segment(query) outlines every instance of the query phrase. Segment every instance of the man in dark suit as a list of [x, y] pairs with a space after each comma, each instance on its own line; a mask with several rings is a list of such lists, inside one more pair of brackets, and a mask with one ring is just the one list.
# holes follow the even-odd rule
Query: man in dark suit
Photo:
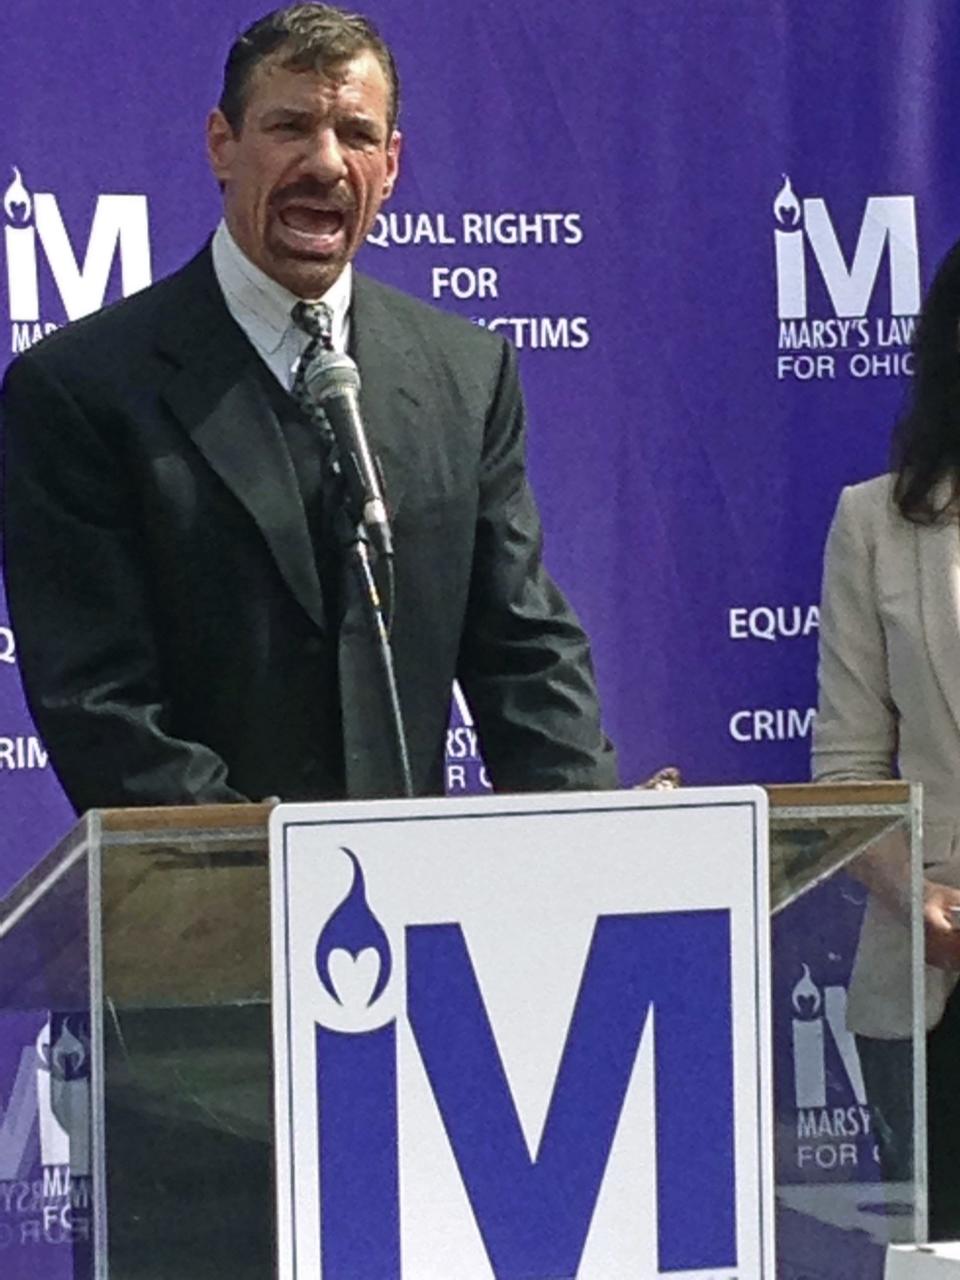
[[208, 154], [224, 195], [224, 219], [211, 245], [175, 276], [51, 336], [11, 365], [4, 387], [6, 584], [30, 707], [66, 791], [77, 807], [396, 794], [371, 645], [354, 581], [345, 575], [335, 530], [341, 494], [314, 427], [291, 394], [308, 337], [290, 317], [299, 299], [324, 301], [333, 346], [349, 350], [359, 366], [366, 431], [382, 463], [396, 546], [393, 648], [416, 793], [440, 791], [450, 684], [458, 676], [473, 708], [494, 785], [504, 790], [615, 786], [613, 751], [602, 733], [587, 641], [540, 562], [540, 526], [524, 473], [523, 409], [513, 351], [500, 338], [353, 273], [351, 262], [396, 179], [401, 141], [397, 128], [398, 84], [393, 58], [370, 23], [318, 3], [270, 13], [237, 40], [228, 58], [222, 100], [208, 122]]

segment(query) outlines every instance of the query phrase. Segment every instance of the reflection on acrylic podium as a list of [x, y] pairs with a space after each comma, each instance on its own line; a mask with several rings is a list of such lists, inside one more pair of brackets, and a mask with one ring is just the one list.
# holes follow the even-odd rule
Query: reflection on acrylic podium
[[[229, 1275], [237, 1280], [275, 1275], [278, 1227], [272, 1075], [268, 810], [267, 806], [91, 812], [0, 905], [0, 1268], [4, 1280], [202, 1280]], [[896, 830], [905, 833], [916, 886], [919, 796], [905, 784], [769, 788], [769, 910], [772, 914], [771, 1001], [758, 1001], [772, 1025], [772, 1108], [759, 1108], [757, 1163], [773, 1128], [777, 1276], [882, 1277], [887, 1244], [924, 1238], [926, 1206], [918, 1156], [924, 1144], [920, 1009], [913, 1011], [915, 1050], [904, 1057], [902, 1092], [913, 1123], [913, 1156], [901, 1181], [886, 1181], [876, 1154], [875, 1122], [843, 1006], [865, 895], [844, 866]], [[578, 812], [579, 797], [516, 798], [515, 822], [533, 823], [527, 804], [558, 810], [554, 820], [578, 829], [570, 847], [588, 860], [600, 849], [636, 848], [637, 893], [627, 879], [621, 917], [678, 906], [654, 890], [650, 908], [643, 907], [643, 884], [656, 881], [650, 851], [661, 838], [659, 806], [740, 803], [749, 788], [673, 793], [683, 801], [619, 792], [601, 814]], [[398, 806], [448, 805], [471, 821], [515, 801], [485, 797], [453, 802], [391, 802], [391, 806], [312, 806], [340, 851], [346, 810], [375, 824]], [[697, 1092], [696, 1073], [684, 1099], [692, 1123], [684, 1138], [691, 1167], [716, 1143], [709, 1098]], [[365, 864], [368, 900], [387, 921], [396, 975], [408, 966], [380, 889], [381, 865], [373, 854]], [[637, 1080], [670, 1035], [666, 1005], [651, 1038], [638, 1022]], [[710, 1274], [767, 1275], [761, 1241], [754, 1256]], [[666, 1233], [664, 1201], [653, 1196], [652, 1220]], [[552, 840], [537, 850], [546, 869], [557, 854]], [[414, 1228], [403, 1227], [404, 1248], [419, 1249]], [[404, 1280], [428, 1280], [428, 1271], [403, 1269]], [[605, 902], [599, 914], [618, 915], [616, 903]], [[328, 1275], [351, 1280], [341, 1264]], [[564, 877], [578, 884], [572, 860]], [[915, 921], [913, 962], [920, 953]], [[301, 1268], [298, 1280], [320, 1273]]]

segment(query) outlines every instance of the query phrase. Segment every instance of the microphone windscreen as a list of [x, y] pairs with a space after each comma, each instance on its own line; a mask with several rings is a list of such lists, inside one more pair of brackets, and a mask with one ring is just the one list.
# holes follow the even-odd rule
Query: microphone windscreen
[[360, 378], [356, 364], [348, 354], [322, 349], [310, 362], [305, 373], [305, 385], [310, 395], [317, 403], [321, 403], [330, 396], [352, 391], [358, 393], [360, 389]]

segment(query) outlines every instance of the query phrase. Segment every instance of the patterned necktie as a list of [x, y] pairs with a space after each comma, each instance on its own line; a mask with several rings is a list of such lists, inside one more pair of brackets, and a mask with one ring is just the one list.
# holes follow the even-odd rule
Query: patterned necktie
[[301, 356], [291, 390], [294, 400], [310, 420], [323, 428], [325, 436], [329, 436], [329, 428], [323, 415], [310, 396], [306, 386], [306, 373], [317, 352], [322, 349], [332, 350], [332, 313], [330, 307], [323, 301], [311, 302], [300, 300], [294, 306], [291, 313], [294, 323], [309, 336], [309, 340]]

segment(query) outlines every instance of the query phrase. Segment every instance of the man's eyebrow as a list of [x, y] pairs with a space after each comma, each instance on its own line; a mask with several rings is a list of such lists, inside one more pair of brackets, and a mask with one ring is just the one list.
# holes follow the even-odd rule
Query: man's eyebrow
[[313, 118], [313, 112], [307, 109], [290, 106], [275, 106], [266, 111], [261, 118], [266, 123], [277, 119], [298, 120], [309, 120]]
[[353, 125], [370, 128], [378, 131], [382, 129], [382, 123], [375, 114], [359, 111], [351, 112], [347, 111], [340, 118], [341, 122]]
[[[295, 126], [310, 126], [317, 118], [317, 113], [312, 109], [300, 107], [279, 105], [269, 108], [259, 117], [258, 126], [267, 129], [276, 124], [291, 124]], [[359, 110], [345, 112], [336, 116], [337, 127], [360, 130], [378, 143], [384, 138], [386, 131], [383, 123], [376, 114]]]

